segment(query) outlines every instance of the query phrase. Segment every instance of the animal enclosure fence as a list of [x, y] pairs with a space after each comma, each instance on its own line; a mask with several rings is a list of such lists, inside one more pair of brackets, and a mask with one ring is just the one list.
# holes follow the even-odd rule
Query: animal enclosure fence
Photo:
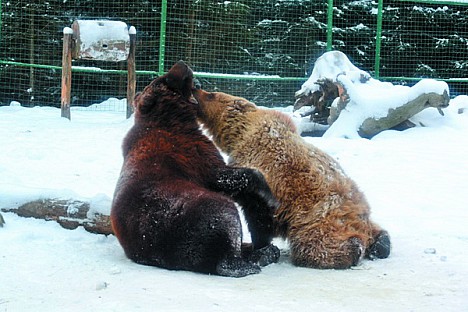
[[[189, 63], [206, 89], [223, 91], [240, 95], [264, 106], [291, 105], [294, 101], [294, 94], [312, 71], [314, 60], [326, 50], [339, 50], [347, 54], [354, 64], [379, 79], [405, 83], [425, 77], [447, 80], [453, 94], [468, 94], [468, 3], [460, 1], [398, 0], [324, 1], [300, 0], [249, 0], [227, 1], [195, 0], [130, 1], [56, 0], [44, 1], [0, 0], [0, 105], [9, 105], [11, 101], [19, 101], [23, 106], [46, 105], [60, 106], [62, 31], [76, 20], [98, 19], [123, 21], [137, 30], [136, 56], [137, 90], [141, 90], [151, 79], [166, 72], [180, 58]], [[71, 106], [85, 106], [100, 102], [110, 97], [126, 98], [127, 71], [125, 62], [107, 62], [75, 60], [73, 64], [72, 95]]]

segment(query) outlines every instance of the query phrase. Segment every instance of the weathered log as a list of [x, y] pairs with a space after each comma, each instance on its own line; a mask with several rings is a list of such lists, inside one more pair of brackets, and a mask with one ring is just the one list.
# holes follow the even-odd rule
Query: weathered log
[[[370, 138], [383, 131], [388, 129], [401, 130], [405, 130], [415, 126], [409, 119], [426, 108], [432, 107], [437, 108], [440, 114], [443, 115], [442, 108], [448, 107], [450, 99], [446, 88], [443, 93], [431, 92], [422, 93], [414, 99], [407, 102], [403, 102], [398, 106], [393, 108], [389, 108], [385, 116], [373, 117], [369, 117], [361, 121], [358, 129], [358, 133], [361, 137]], [[331, 125], [337, 120], [341, 113], [349, 103], [353, 102], [353, 109], [359, 109], [361, 99], [356, 99], [348, 94], [356, 94], [356, 92], [351, 92], [340, 82], [336, 82], [339, 96], [330, 108], [330, 114], [328, 118], [328, 124]], [[347, 88], [355, 88], [354, 84], [347, 83]], [[378, 101], [374, 104], [379, 105]]]
[[[414, 126], [408, 119], [428, 107], [435, 107], [442, 113], [441, 108], [447, 107], [449, 102], [448, 87], [446, 83], [423, 79], [414, 86], [406, 88], [391, 88], [392, 84], [372, 79], [369, 73], [362, 71], [351, 63], [345, 54], [338, 51], [330, 51], [325, 53], [316, 60], [313, 71], [308, 79], [295, 94], [296, 99], [294, 111], [304, 106], [311, 106], [311, 111], [301, 115], [303, 117], [311, 115], [311, 122], [330, 126], [324, 135], [349, 137], [342, 131], [351, 131], [350, 136], [359, 135], [363, 137], [371, 137], [384, 130], [389, 129], [405, 130]], [[343, 110], [348, 112], [347, 117], [337, 120]]]
[[86, 202], [72, 200], [50, 199], [40, 199], [22, 205], [17, 208], [3, 208], [2, 211], [14, 213], [22, 217], [31, 217], [39, 219], [50, 220], [56, 221], [58, 223], [63, 227], [67, 229], [75, 229], [79, 226], [83, 226], [85, 230], [92, 233], [109, 235], [113, 233], [110, 222], [110, 216], [95, 213], [91, 216], [89, 216], [90, 205]]
[[440, 108], [444, 108], [448, 106], [450, 99], [446, 91], [442, 95], [437, 93], [432, 92], [430, 93], [422, 94], [415, 99], [401, 106], [394, 109], [389, 109], [387, 116], [380, 118], [368, 118], [363, 121], [358, 132], [361, 137], [371, 137], [384, 130], [389, 129], [401, 124], [416, 114], [429, 107], [434, 107], [438, 109], [441, 114], [443, 114]]

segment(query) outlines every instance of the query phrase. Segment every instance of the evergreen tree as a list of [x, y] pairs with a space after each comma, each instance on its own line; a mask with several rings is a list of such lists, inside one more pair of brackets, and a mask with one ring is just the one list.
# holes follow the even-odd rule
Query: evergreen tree
[[[327, 25], [327, 1], [293, 0], [244, 0], [222, 1], [196, 0], [169, 0], [167, 10], [165, 71], [179, 59], [186, 60], [196, 72], [262, 75], [278, 75], [284, 77], [309, 77], [316, 58], [326, 51]], [[2, 2], [2, 21], [0, 51], [0, 60], [34, 64], [61, 66], [63, 27], [70, 26], [76, 19], [108, 19], [122, 21], [137, 28], [136, 70], [159, 71], [161, 1], [135, 0], [97, 1], [89, 0], [50, 0], [45, 2], [18, 0]], [[449, 6], [392, 0], [384, 2], [380, 76], [451, 78], [468, 77], [468, 62], [465, 57], [468, 40], [468, 6], [454, 5]], [[369, 0], [353, 1], [335, 0], [333, 12], [333, 49], [342, 51], [359, 67], [373, 74], [374, 68], [377, 13], [377, 1]], [[0, 65], [0, 105], [7, 105], [12, 100], [20, 101], [24, 105], [60, 104], [61, 70]], [[249, 80], [203, 79], [203, 83], [211, 90], [220, 90], [244, 96], [262, 105], [293, 104], [295, 92], [300, 88], [301, 82], [273, 82]], [[126, 75], [73, 73], [72, 82], [72, 105], [87, 105], [101, 101], [111, 96], [126, 97]], [[72, 65], [126, 70], [126, 62], [114, 63], [75, 60]], [[468, 92], [466, 83], [451, 84], [452, 93]], [[138, 75], [137, 89], [142, 88], [153, 77], [146, 75]]]

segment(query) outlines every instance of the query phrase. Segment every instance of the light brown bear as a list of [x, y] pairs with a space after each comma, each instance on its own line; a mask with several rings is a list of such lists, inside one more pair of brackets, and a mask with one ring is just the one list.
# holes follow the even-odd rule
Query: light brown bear
[[260, 109], [246, 99], [219, 92], [207, 92], [197, 88], [193, 93], [199, 104], [199, 120], [213, 137], [218, 147], [229, 156], [231, 165], [255, 168], [262, 172], [274, 194], [281, 204], [276, 213], [276, 233], [289, 241], [292, 261], [295, 265], [323, 269], [345, 269], [358, 264], [365, 255], [368, 259], [387, 258], [390, 252], [390, 238], [387, 232], [370, 220], [370, 207], [364, 195], [353, 180], [346, 175], [338, 163], [331, 157], [312, 145], [305, 142], [297, 132], [294, 123], [289, 116], [274, 110]]

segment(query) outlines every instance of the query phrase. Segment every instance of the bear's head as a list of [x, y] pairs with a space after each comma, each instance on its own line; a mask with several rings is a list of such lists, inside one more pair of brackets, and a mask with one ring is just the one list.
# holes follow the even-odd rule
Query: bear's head
[[208, 92], [201, 89], [192, 90], [194, 98], [198, 101], [199, 112], [198, 119], [213, 137], [213, 139], [220, 148], [225, 152], [229, 154], [236, 149], [236, 145], [241, 141], [264, 134], [269, 135], [274, 135], [279, 132], [283, 135], [290, 135], [297, 132], [296, 126], [291, 118], [287, 115], [281, 112], [275, 110], [259, 108], [253, 103], [243, 98], [220, 92]]
[[[155, 79], [140, 93], [135, 98], [134, 104], [135, 110], [135, 120], [155, 121], [162, 120], [169, 118], [176, 118], [181, 113], [186, 113], [183, 115], [196, 117], [197, 111], [197, 104], [192, 95], [193, 83], [193, 73], [190, 67], [182, 61], [179, 61], [164, 75]], [[170, 115], [175, 113], [175, 116]]]
[[199, 109], [198, 118], [200, 122], [204, 124], [209, 133], [213, 136], [214, 141], [225, 151], [229, 152], [238, 138], [242, 136], [249, 126], [250, 122], [253, 121], [251, 114], [257, 112], [256, 105], [243, 98], [220, 92], [208, 92], [201, 89], [194, 89], [193, 94], [198, 103]]

